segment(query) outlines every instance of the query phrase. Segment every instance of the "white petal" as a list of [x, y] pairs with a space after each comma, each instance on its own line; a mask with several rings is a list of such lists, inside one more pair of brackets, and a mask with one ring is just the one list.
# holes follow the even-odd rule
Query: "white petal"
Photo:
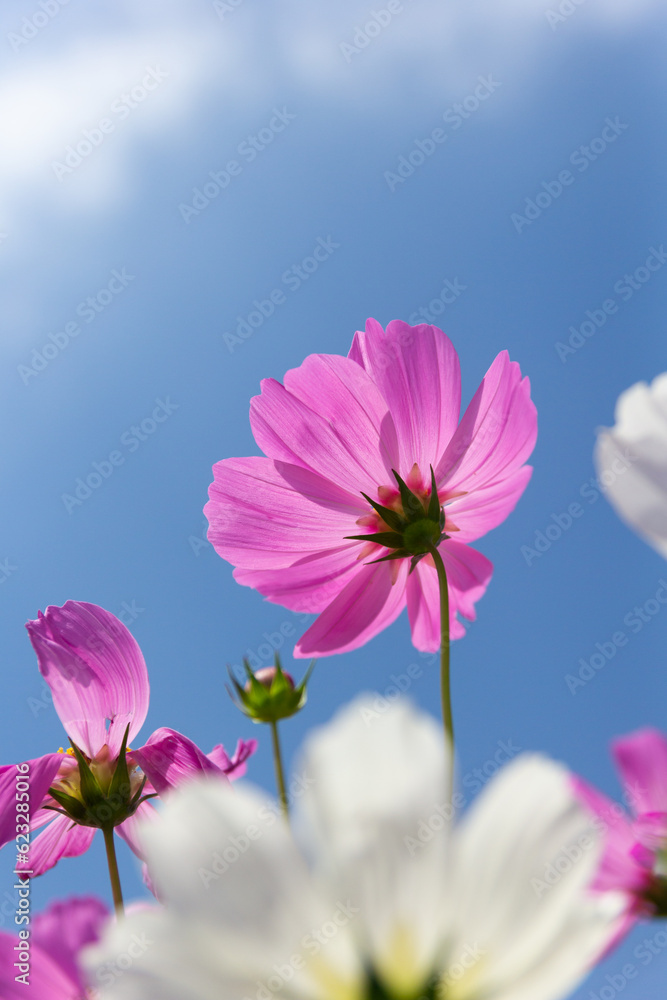
[[115, 924], [111, 921], [102, 943], [85, 950], [81, 956], [91, 983], [99, 989], [104, 1000], [189, 1000], [239, 1000], [245, 996], [254, 998], [257, 987], [249, 975], [234, 975], [225, 943], [210, 925], [195, 921], [184, 921], [178, 914], [157, 910], [153, 912], [138, 912]]
[[[166, 799], [161, 822], [144, 826], [141, 834], [152, 878], [167, 909], [163, 912], [132, 915], [123, 926], [134, 934], [145, 931], [155, 943], [133, 962], [118, 985], [119, 997], [131, 982], [135, 997], [172, 996], [187, 982], [187, 990], [179, 995], [203, 1000], [211, 996], [239, 996], [240, 985], [252, 999], [273, 975], [290, 984], [290, 994], [310, 1000], [336, 1000], [336, 996], [354, 997], [361, 975], [348, 926], [355, 915], [348, 912], [345, 901], [319, 893], [275, 803], [260, 793], [237, 784], [233, 788], [212, 778], [183, 785]], [[123, 948], [121, 939], [109, 938], [96, 955], [110, 961]], [[154, 993], [156, 977], [164, 994]], [[265, 989], [265, 1000], [270, 1000], [270, 986]], [[114, 985], [108, 996], [116, 996]]]
[[406, 700], [392, 704], [367, 695], [354, 701], [307, 741], [299, 772], [307, 777], [306, 787], [297, 805], [299, 828], [307, 842], [314, 843], [321, 870], [361, 911], [352, 926], [360, 946], [380, 976], [400, 992], [419, 987], [432, 970], [446, 930], [448, 883], [448, 835], [451, 812], [443, 732], [430, 716], [415, 711]]
[[655, 378], [650, 387], [644, 383], [638, 383], [619, 396], [615, 412], [616, 424], [612, 430], [603, 429], [599, 432], [595, 452], [595, 461], [599, 479], [610, 501], [621, 518], [639, 533], [663, 555], [667, 558], [667, 373]]
[[595, 896], [587, 891], [598, 864], [602, 845], [589, 817], [574, 796], [567, 770], [537, 755], [525, 755], [509, 765], [490, 783], [467, 815], [456, 834], [456, 934], [451, 943], [449, 969], [454, 981], [459, 973], [458, 964], [466, 953], [478, 963], [450, 989], [456, 998], [477, 996], [477, 992], [495, 1000], [554, 1000], [565, 995], [583, 977], [614, 936], [623, 900], [605, 896]]

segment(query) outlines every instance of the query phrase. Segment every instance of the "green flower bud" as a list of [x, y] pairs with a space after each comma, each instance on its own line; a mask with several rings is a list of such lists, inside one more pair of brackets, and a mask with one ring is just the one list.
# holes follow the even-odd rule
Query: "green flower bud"
[[241, 711], [255, 722], [274, 723], [294, 715], [305, 705], [307, 698], [306, 686], [314, 668], [315, 660], [311, 663], [302, 681], [296, 686], [291, 675], [283, 671], [277, 652], [274, 667], [262, 668], [255, 673], [251, 670], [248, 661], [244, 659], [244, 666], [248, 679], [243, 687], [230, 671], [230, 676], [237, 698], [230, 694]]

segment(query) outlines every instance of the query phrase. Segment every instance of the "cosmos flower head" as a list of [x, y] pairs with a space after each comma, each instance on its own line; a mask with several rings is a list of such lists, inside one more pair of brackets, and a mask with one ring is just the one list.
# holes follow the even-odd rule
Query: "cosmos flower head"
[[25, 833], [31, 833], [29, 860], [17, 867], [34, 877], [46, 872], [62, 858], [77, 856], [88, 850], [96, 830], [112, 826], [139, 857], [143, 856], [136, 832], [138, 821], [154, 819], [157, 815], [149, 799], [195, 774], [211, 773], [224, 782], [245, 772], [245, 760], [256, 749], [256, 741], [240, 742], [232, 759], [220, 744], [207, 756], [186, 736], [168, 728], [157, 729], [142, 747], [130, 748], [145, 719], [149, 702], [148, 674], [141, 649], [127, 628], [112, 614], [96, 605], [68, 600], [62, 607], [51, 606], [26, 626], [43, 676], [52, 693], [54, 707], [73, 746], [17, 765], [0, 766], [0, 847], [16, 836], [16, 783], [23, 776], [30, 788], [25, 810]]
[[580, 799], [590, 810], [606, 833], [605, 848], [593, 886], [601, 892], [616, 891], [625, 894], [628, 926], [643, 918], [667, 916], [667, 737], [657, 730], [645, 728], [613, 741], [612, 751], [624, 788], [624, 800], [629, 808], [625, 809], [579, 777], [575, 782], [575, 789]]
[[265, 457], [230, 458], [217, 463], [205, 511], [209, 521], [209, 539], [219, 554], [235, 566], [235, 579], [294, 611], [318, 614], [318, 618], [296, 645], [295, 657], [326, 655], [355, 649], [389, 626], [407, 606], [414, 646], [423, 651], [437, 651], [441, 642], [438, 580], [429, 545], [437, 546], [447, 570], [452, 638], [465, 633], [459, 615], [471, 620], [492, 575], [492, 563], [469, 545], [509, 516], [532, 474], [527, 461], [536, 441], [537, 423], [529, 383], [505, 351], [498, 354], [460, 420], [461, 382], [458, 356], [448, 337], [437, 327], [392, 321], [385, 330], [372, 318], [363, 332], [357, 332], [348, 356], [310, 355], [301, 366], [286, 373], [283, 384], [267, 378], [249, 408], [253, 434]]

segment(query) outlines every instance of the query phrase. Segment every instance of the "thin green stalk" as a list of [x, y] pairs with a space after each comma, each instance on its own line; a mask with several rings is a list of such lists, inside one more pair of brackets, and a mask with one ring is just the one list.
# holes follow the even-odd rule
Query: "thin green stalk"
[[451, 700], [450, 677], [450, 627], [448, 586], [445, 566], [441, 554], [435, 546], [431, 545], [429, 550], [434, 562], [438, 577], [440, 596], [441, 635], [441, 644], [440, 648], [441, 660], [440, 666], [442, 709], [445, 738], [450, 757], [450, 789], [453, 789], [454, 749], [454, 732]]
[[117, 915], [124, 915], [124, 906], [115, 848], [113, 827], [104, 827], [103, 832], [108, 866], [114, 904]]
[[274, 720], [270, 723], [272, 735], [273, 752], [277, 786], [281, 805], [285, 818], [289, 819], [289, 809], [281, 753], [277, 721]]

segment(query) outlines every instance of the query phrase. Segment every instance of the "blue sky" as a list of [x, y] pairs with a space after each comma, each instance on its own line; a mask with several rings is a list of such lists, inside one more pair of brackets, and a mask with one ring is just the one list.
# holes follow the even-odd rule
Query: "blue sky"
[[[0, 87], [5, 122], [0, 139], [0, 245], [4, 278], [0, 408], [3, 417], [0, 605], [4, 658], [0, 759], [9, 762], [57, 749], [65, 736], [44, 692], [23, 624], [47, 605], [86, 599], [125, 616], [147, 659], [153, 692], [144, 737], [160, 725], [177, 728], [206, 748], [262, 734], [237, 712], [224, 692], [225, 669], [250, 649], [263, 660], [273, 637], [302, 634], [302, 619], [234, 583], [230, 569], [203, 540], [203, 510], [214, 461], [257, 452], [248, 425], [248, 403], [263, 376], [280, 377], [311, 352], [344, 353], [368, 315], [385, 322], [429, 309], [460, 351], [466, 402], [499, 349], [507, 348], [531, 379], [541, 424], [532, 482], [512, 518], [477, 545], [495, 564], [495, 575], [468, 635], [453, 650], [454, 704], [462, 778], [491, 765], [499, 741], [551, 754], [616, 796], [620, 793], [607, 752], [610, 738], [648, 723], [666, 729], [665, 610], [628, 625], [667, 578], [666, 563], [622, 525], [596, 487], [592, 456], [595, 428], [611, 423], [618, 393], [667, 369], [662, 319], [667, 301], [667, 259], [643, 285], [632, 276], [667, 239], [667, 221], [659, 189], [664, 173], [664, 12], [658, 3], [594, 0], [569, 5], [529, 0], [394, 3], [378, 31], [358, 34], [384, 6], [345, 1], [323, 10], [296, 0], [267, 11], [254, 0], [231, 4], [169, 2], [45, 5], [58, 12], [31, 20], [43, 8], [7, 0], [0, 13], [5, 49]], [[361, 690], [383, 691], [413, 663], [422, 670], [409, 695], [434, 714], [439, 704], [437, 666], [414, 650], [405, 617], [363, 649], [319, 662], [306, 711], [283, 727], [288, 757], [306, 732]], [[661, 928], [641, 927], [576, 994], [596, 994], [629, 962], [639, 970], [626, 995], [657, 999], [667, 968], [661, 946], [648, 964], [634, 950]], [[68, 892], [108, 892], [99, 844], [85, 857], [64, 862], [33, 885], [37, 906]], [[630, 636], [591, 680], [573, 690], [566, 680], [620, 629]], [[62, 500], [114, 451], [123, 460], [80, 505]], [[249, 772], [254, 781], [272, 788], [271, 755], [265, 738]], [[274, 310], [245, 340], [236, 330], [274, 292]], [[134, 859], [122, 852], [122, 873], [129, 896], [142, 892]], [[166, 418], [148, 433], [132, 431], [157, 409]], [[301, 264], [318, 245], [324, 258], [308, 277]], [[287, 666], [300, 673], [287, 637], [280, 648]], [[600, 323], [591, 336], [572, 335], [591, 316]], [[0, 854], [8, 892], [13, 854]], [[568, 527], [564, 513], [577, 502], [582, 512]], [[533, 556], [539, 531], [552, 540]]]

